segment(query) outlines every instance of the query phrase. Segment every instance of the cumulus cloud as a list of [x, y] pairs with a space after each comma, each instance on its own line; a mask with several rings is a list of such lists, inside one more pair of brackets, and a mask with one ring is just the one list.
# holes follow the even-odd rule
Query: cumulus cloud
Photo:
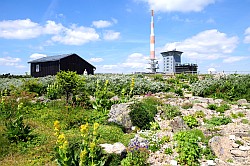
[[204, 8], [210, 4], [216, 3], [214, 2], [217, 0], [191, 0], [193, 1], [187, 0], [140, 0], [138, 1], [143, 1], [147, 3], [150, 7], [150, 9], [152, 9], [156, 11], [165, 12], [171, 12], [175, 11], [182, 12], [199, 12], [203, 10]]
[[103, 65], [102, 68], [106, 70], [113, 70], [119, 67], [117, 66], [119, 65]]
[[228, 57], [223, 60], [223, 63], [232, 63], [246, 59], [247, 59], [247, 57], [241, 56], [230, 56], [232, 57]]
[[179, 42], [167, 43], [163, 49], [161, 50], [164, 51], [169, 51], [175, 49], [183, 51], [184, 53], [183, 55], [187, 57], [188, 58], [195, 60], [201, 60], [216, 59], [224, 57], [233, 52], [236, 47], [238, 43], [238, 37], [236, 36], [229, 37], [224, 33], [220, 32], [215, 29], [211, 29], [213, 30], [208, 30], [201, 32], [194, 36], [183, 41]]
[[92, 58], [88, 61], [93, 62], [102, 62], [103, 60], [103, 58]]
[[0, 58], [0, 65], [5, 66], [18, 66], [18, 63], [22, 61], [21, 60], [20, 58], [4, 57], [2, 58]]
[[30, 59], [34, 60], [35, 59], [44, 58], [42, 57], [46, 57], [48, 56], [44, 54], [34, 53], [31, 55], [30, 54]]
[[250, 27], [248, 27], [245, 31], [245, 37], [244, 42], [246, 43], [250, 43]]
[[80, 45], [84, 44], [88, 42], [95, 41], [99, 39], [99, 36], [95, 30], [95, 29], [87, 27], [73, 25], [68, 28], [63, 26], [62, 24], [54, 22], [55, 21], [47, 21], [45, 25], [43, 26], [31, 21], [30, 19], [26, 19], [24, 20], [13, 20], [1, 21], [0, 24], [0, 38], [13, 39], [30, 39], [38, 37], [41, 35], [52, 35], [51, 40], [48, 41], [51, 42], [58, 42], [67, 45]]
[[114, 18], [112, 18], [111, 21], [103, 20], [94, 21], [92, 22], [92, 26], [96, 27], [97, 28], [106, 28], [112, 26], [113, 24], [117, 24], [118, 20]]
[[42, 30], [43, 28], [38, 24], [33, 22], [29, 19], [24, 19], [26, 20], [9, 20], [1, 21], [0, 24], [0, 37], [8, 39], [29, 39], [37, 37], [42, 34]]
[[103, 35], [103, 38], [106, 40], [114, 40], [119, 39], [120, 35], [120, 32], [116, 32], [112, 30], [106, 30]]
[[63, 33], [56, 35], [52, 37], [52, 41], [61, 43], [67, 45], [81, 45], [87, 43], [91, 41], [95, 41], [99, 39], [99, 35], [96, 33], [95, 29], [81, 26], [79, 27], [75, 26], [77, 25], [72, 25], [71, 28], [67, 28]]
[[97, 20], [99, 21], [93, 21], [92, 24], [94, 26], [97, 28], [104, 28], [112, 26], [113, 23], [109, 21], [101, 20]]
[[129, 55], [125, 62], [121, 64], [122, 66], [122, 67], [126, 68], [139, 69], [143, 69], [143, 71], [146, 67], [147, 61], [148, 63], [148, 57], [147, 57], [140, 53], [134, 53], [130, 55]]
[[58, 34], [64, 30], [66, 28], [61, 24], [60, 23], [58, 24], [53, 21], [48, 20], [44, 28], [43, 27], [43, 32], [46, 34]]

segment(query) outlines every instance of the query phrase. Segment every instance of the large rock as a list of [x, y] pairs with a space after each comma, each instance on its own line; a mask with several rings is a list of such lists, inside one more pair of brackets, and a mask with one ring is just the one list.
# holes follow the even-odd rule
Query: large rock
[[109, 113], [109, 117], [108, 122], [113, 122], [123, 126], [126, 130], [130, 130], [132, 126], [132, 122], [130, 116], [129, 117], [129, 112], [131, 111], [129, 107], [130, 104], [133, 104], [131, 103], [120, 103], [122, 104], [118, 104], [112, 105], [111, 109]]
[[222, 136], [217, 136], [213, 137], [213, 138], [209, 140], [209, 145], [217, 157], [224, 161], [226, 161], [231, 158], [232, 158], [232, 153], [231, 155], [230, 150], [232, 149], [232, 145], [231, 141], [232, 142], [228, 137]]
[[101, 147], [105, 149], [103, 150], [107, 153], [112, 154], [110, 153], [123, 154], [121, 153], [126, 152], [126, 148], [122, 143], [118, 142], [114, 143], [113, 145], [111, 144], [100, 144]]
[[180, 117], [178, 116], [176, 117], [172, 120], [170, 122], [170, 127], [171, 127], [173, 132], [175, 132], [185, 129], [189, 128], [188, 127], [185, 123], [183, 119]]
[[237, 101], [238, 105], [243, 105], [248, 103], [246, 99], [240, 99]]

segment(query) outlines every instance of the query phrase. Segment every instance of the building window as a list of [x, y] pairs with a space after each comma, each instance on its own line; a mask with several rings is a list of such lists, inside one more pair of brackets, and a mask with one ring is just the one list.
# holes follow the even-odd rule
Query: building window
[[36, 66], [36, 72], [39, 72], [40, 71], [40, 67], [38, 63]]

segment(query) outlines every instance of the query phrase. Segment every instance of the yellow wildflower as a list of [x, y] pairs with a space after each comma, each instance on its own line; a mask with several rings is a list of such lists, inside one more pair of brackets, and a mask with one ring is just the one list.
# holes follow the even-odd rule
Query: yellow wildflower
[[94, 123], [94, 131], [96, 131], [98, 129], [99, 125], [98, 123]]
[[89, 127], [88, 123], [85, 124], [80, 126], [80, 131], [82, 134], [83, 135], [87, 134], [88, 130], [88, 125]]
[[63, 133], [59, 135], [57, 141], [58, 144], [63, 144], [65, 140], [65, 135]]
[[54, 130], [57, 132], [59, 132], [61, 128], [60, 125], [60, 123], [57, 119], [54, 123]]
[[93, 150], [95, 148], [96, 144], [95, 142], [91, 142], [90, 145], [90, 150]]

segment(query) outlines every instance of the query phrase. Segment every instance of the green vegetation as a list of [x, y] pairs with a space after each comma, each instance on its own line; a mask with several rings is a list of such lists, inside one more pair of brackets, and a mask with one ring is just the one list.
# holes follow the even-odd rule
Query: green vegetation
[[163, 111], [163, 113], [162, 118], [171, 119], [172, 119], [177, 116], [180, 116], [181, 114], [181, 113], [178, 107], [176, 106], [174, 106], [167, 104], [168, 105], [164, 105], [162, 109]]
[[236, 75], [230, 75], [218, 78], [208, 77], [203, 80], [200, 80], [192, 84], [192, 90], [194, 94], [199, 96], [206, 97], [220, 98], [225, 100], [232, 101], [236, 101], [240, 99], [244, 98], [250, 101], [250, 76], [249, 74], [245, 75], [238, 75], [234, 74]]
[[197, 120], [194, 116], [190, 115], [186, 116], [184, 116], [183, 119], [184, 121], [188, 126], [189, 127], [192, 129], [193, 128], [199, 126], [199, 124]]
[[[54, 166], [59, 165], [93, 165], [116, 166], [148, 165], [147, 160], [150, 152], [155, 152], [161, 149], [164, 143], [175, 141], [176, 142], [164, 150], [165, 154], [170, 155], [175, 152], [179, 153], [177, 159], [179, 165], [199, 165], [199, 160], [202, 156], [206, 159], [214, 159], [215, 157], [208, 145], [209, 138], [205, 137], [201, 130], [195, 129], [199, 124], [196, 118], [205, 118], [205, 113], [202, 111], [198, 111], [191, 115], [183, 117], [184, 122], [192, 129], [175, 133], [173, 140], [168, 136], [159, 137], [157, 134], [160, 129], [160, 125], [153, 120], [159, 109], [161, 114], [162, 119], [172, 120], [175, 116], [181, 116], [180, 106], [173, 106], [169, 104], [163, 104], [167, 98], [172, 98], [176, 94], [182, 97], [184, 91], [193, 91], [194, 95], [217, 98], [228, 100], [231, 104], [241, 98], [246, 98], [249, 102], [249, 75], [233, 75], [222, 78], [216, 79], [211, 76], [199, 81], [197, 75], [181, 74], [176, 75], [171, 78], [167, 78], [162, 74], [150, 75], [91, 75], [87, 76], [79, 75], [73, 72], [59, 72], [57, 76], [51, 76], [40, 78], [32, 78], [24, 77], [19, 79], [15, 78], [0, 78], [0, 165], [6, 166], [9, 165], [50, 165]], [[137, 126], [141, 129], [147, 129], [150, 134], [144, 137], [149, 142], [143, 147], [138, 145], [130, 146], [131, 140], [136, 135], [133, 133], [125, 133], [124, 128], [116, 124], [108, 122], [108, 115], [111, 105], [124, 102], [132, 102], [130, 115], [133, 125]], [[220, 128], [218, 126], [227, 124], [231, 122], [230, 117], [225, 117], [223, 113], [230, 108], [229, 104], [214, 105], [208, 105], [209, 108], [221, 113], [221, 116], [203, 120], [208, 126], [208, 130], [216, 132]], [[108, 143], [112, 144], [119, 141], [128, 147], [126, 155], [106, 154], [101, 150], [99, 144], [104, 143]], [[172, 92], [167, 94], [165, 99], [161, 100], [152, 96], [157, 92]], [[235, 114], [231, 114], [231, 118], [242, 118], [247, 115], [243, 112], [239, 112]], [[135, 95], [148, 95], [140, 101], [135, 101]], [[184, 109], [192, 108], [193, 103], [188, 103], [181, 106]], [[241, 119], [241, 123], [245, 124], [249, 124], [249, 119]], [[201, 148], [200, 145], [206, 145], [206, 148]]]
[[232, 122], [231, 118], [230, 117], [226, 117], [222, 116], [224, 117], [212, 117], [211, 119], [205, 120], [205, 124], [206, 122], [207, 124], [216, 126], [225, 125]]
[[150, 129], [150, 122], [154, 122], [154, 117], [157, 112], [157, 106], [161, 104], [157, 99], [158, 98], [148, 97], [139, 102], [136, 102], [131, 105], [130, 104], [131, 111], [129, 114], [133, 125], [136, 126], [137, 126], [141, 129]]

